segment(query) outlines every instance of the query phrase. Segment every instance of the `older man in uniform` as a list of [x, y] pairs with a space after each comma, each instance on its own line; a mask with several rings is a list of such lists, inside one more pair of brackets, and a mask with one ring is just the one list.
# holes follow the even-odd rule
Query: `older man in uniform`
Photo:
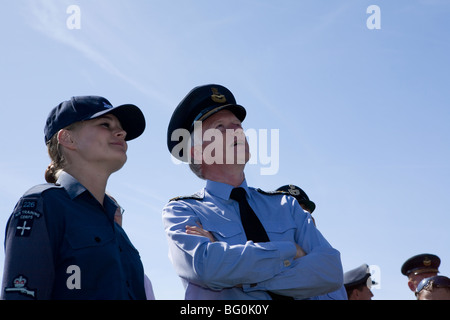
[[438, 275], [440, 263], [441, 262], [439, 257], [433, 254], [426, 253], [413, 256], [406, 261], [405, 261], [401, 268], [401, 273], [408, 277], [408, 286], [411, 291], [415, 292], [418, 285], [422, 279]]
[[[246, 115], [246, 110], [236, 103], [234, 96], [228, 89], [220, 85], [211, 84], [197, 87], [188, 93], [175, 110], [170, 121], [167, 138], [168, 148], [174, 157], [190, 163], [190, 167], [198, 177], [206, 180], [206, 186], [194, 195], [172, 199], [163, 209], [163, 220], [169, 243], [169, 256], [185, 287], [185, 299], [303, 299], [333, 291], [342, 286], [343, 274], [339, 252], [331, 246], [313, 224], [309, 213], [302, 210], [295, 198], [279, 192], [268, 193], [248, 186], [244, 173], [244, 167], [249, 158], [249, 148], [241, 124]], [[199, 224], [214, 236], [215, 242], [205, 236], [187, 233], [186, 229]]]

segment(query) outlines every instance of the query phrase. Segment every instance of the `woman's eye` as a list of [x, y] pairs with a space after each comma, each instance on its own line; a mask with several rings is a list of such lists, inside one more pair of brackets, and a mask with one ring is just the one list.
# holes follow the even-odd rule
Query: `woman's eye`
[[100, 125], [105, 127], [108, 128], [110, 127], [110, 124], [106, 122], [105, 123], [101, 123]]

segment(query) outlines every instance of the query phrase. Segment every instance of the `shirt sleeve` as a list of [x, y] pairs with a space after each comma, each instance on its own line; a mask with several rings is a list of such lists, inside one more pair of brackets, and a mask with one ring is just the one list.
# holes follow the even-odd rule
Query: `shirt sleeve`
[[8, 221], [5, 237], [5, 259], [2, 288], [2, 299], [9, 300], [46, 299], [50, 299], [54, 280], [54, 268], [53, 257], [48, 235], [43, 206], [43, 202], [41, 197], [25, 197], [20, 199]]
[[152, 285], [151, 281], [145, 273], [144, 275], [144, 285], [146, 297], [147, 300], [156, 300]]
[[291, 297], [298, 299], [303, 299], [334, 291], [342, 287], [343, 281], [343, 271], [339, 251], [333, 248], [315, 226], [309, 213], [303, 211], [297, 203], [293, 204], [293, 216], [298, 228], [296, 235], [296, 242], [305, 250], [306, 255], [298, 259], [294, 260], [291, 267], [284, 270], [268, 280], [260, 282], [255, 286], [246, 287], [243, 289], [247, 291], [260, 290], [264, 290]]
[[278, 241], [263, 243], [254, 243], [250, 240], [244, 244], [231, 245], [223, 241], [211, 242], [205, 237], [186, 234], [185, 225], [196, 225], [199, 219], [195, 211], [185, 201], [172, 201], [163, 208], [163, 219], [165, 230], [169, 240], [169, 256], [179, 276], [195, 284], [214, 290], [219, 290], [236, 286], [247, 285], [265, 281], [282, 272], [291, 264], [296, 253], [295, 243], [288, 241]]

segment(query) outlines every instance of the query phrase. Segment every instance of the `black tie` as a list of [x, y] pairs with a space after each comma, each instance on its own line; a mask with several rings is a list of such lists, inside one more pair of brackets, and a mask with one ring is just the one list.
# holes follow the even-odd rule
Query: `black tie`
[[237, 201], [239, 203], [239, 207], [240, 215], [243, 227], [248, 240], [255, 242], [268, 242], [270, 241], [264, 228], [257, 216], [250, 206], [246, 198], [246, 193], [245, 189], [241, 188], [234, 188], [230, 194], [230, 198]]
[[[266, 232], [263, 226], [253, 210], [249, 204], [246, 198], [246, 193], [245, 189], [241, 188], [234, 188], [230, 194], [230, 198], [237, 201], [239, 204], [239, 209], [242, 223], [247, 239], [247, 240], [251, 240], [254, 242], [268, 242], [270, 241]], [[267, 291], [273, 300], [293, 300], [292, 297], [283, 296]]]

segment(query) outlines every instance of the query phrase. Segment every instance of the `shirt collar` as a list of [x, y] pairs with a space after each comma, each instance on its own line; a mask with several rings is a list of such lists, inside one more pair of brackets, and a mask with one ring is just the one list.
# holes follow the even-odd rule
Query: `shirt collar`
[[[207, 180], [207, 183], [205, 188], [207, 192], [213, 195], [223, 199], [225, 200], [229, 200], [231, 192], [234, 188], [233, 186], [228, 184], [210, 180]], [[248, 193], [248, 187], [246, 182], [245, 178], [239, 187], [244, 188], [247, 193]]]
[[63, 171], [62, 171], [56, 183], [56, 185], [61, 185], [67, 192], [71, 199], [75, 198], [87, 190], [81, 183], [68, 173]]
[[[61, 185], [66, 191], [71, 199], [72, 200], [80, 195], [86, 191], [88, 191], [82, 184], [67, 172], [62, 171], [55, 185]], [[117, 206], [116, 202], [111, 199], [107, 196], [105, 197], [103, 205], [105, 212], [112, 213], [112, 217], [114, 217], [115, 212], [118, 206]], [[90, 192], [87, 193], [91, 196]], [[95, 202], [98, 203], [98, 201]]]

